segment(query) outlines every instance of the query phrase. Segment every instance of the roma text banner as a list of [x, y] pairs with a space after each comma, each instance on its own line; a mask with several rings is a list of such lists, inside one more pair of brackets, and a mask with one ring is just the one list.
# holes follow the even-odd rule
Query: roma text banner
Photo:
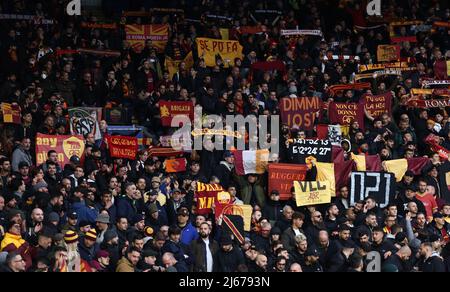
[[341, 103], [331, 102], [329, 105], [329, 110], [328, 110], [330, 122], [335, 124], [348, 125], [357, 120], [361, 128], [364, 128], [364, 106], [360, 104], [356, 103]]
[[326, 204], [331, 202], [330, 182], [326, 181], [323, 182], [317, 181], [299, 182], [295, 181], [294, 183], [296, 199], [296, 203], [298, 207], [303, 206], [307, 206], [321, 204]]
[[332, 143], [328, 140], [309, 140], [297, 139], [290, 146], [290, 150], [289, 152], [291, 161], [296, 164], [306, 164], [311, 168], [313, 161], [320, 162], [331, 162], [332, 156]]
[[169, 36], [169, 26], [165, 24], [153, 24], [151, 25], [126, 25], [125, 28], [126, 35], [126, 39], [130, 44], [136, 51], [140, 51], [144, 48], [146, 40], [152, 40], [153, 46], [157, 48], [159, 52], [163, 52], [166, 46]]
[[351, 184], [350, 205], [354, 205], [357, 201], [364, 200], [369, 196], [374, 197], [380, 208], [385, 208], [388, 204], [394, 200], [395, 196], [395, 188], [396, 184], [395, 175], [391, 173], [375, 172], [351, 172]]
[[43, 163], [47, 160], [47, 152], [51, 150], [55, 150], [58, 155], [58, 163], [62, 166], [68, 164], [71, 157], [75, 155], [81, 158], [84, 152], [85, 146], [84, 140], [82, 136], [67, 136], [61, 135], [57, 136], [49, 135], [38, 133], [36, 137], [36, 155], [37, 165], [41, 165]]
[[393, 97], [391, 92], [389, 92], [384, 94], [378, 95], [365, 95], [363, 98], [364, 106], [367, 111], [372, 117], [376, 118], [380, 116], [385, 113], [391, 114], [392, 102]]
[[234, 66], [234, 59], [238, 58], [242, 59], [242, 54], [243, 48], [238, 41], [226, 40], [213, 39], [207, 38], [196, 38], [198, 53], [199, 58], [203, 58], [207, 66], [214, 67], [216, 63], [217, 58], [221, 58], [226, 68], [229, 64]]
[[280, 195], [280, 200], [288, 200], [292, 198], [291, 190], [294, 181], [305, 181], [308, 169], [306, 165], [280, 164], [269, 164], [268, 168], [269, 178], [269, 193], [275, 190], [279, 191]]
[[286, 97], [280, 100], [280, 108], [282, 121], [290, 127], [297, 127], [303, 130], [309, 130], [313, 129], [315, 120], [322, 107], [322, 101], [319, 97], [315, 96], [316, 97], [300, 97], [292, 98]]
[[411, 107], [424, 108], [430, 109], [433, 108], [441, 108], [450, 107], [450, 98], [446, 98], [448, 99], [442, 99], [422, 100], [412, 100], [408, 101], [407, 105]]
[[109, 136], [107, 138], [108, 146], [110, 150], [111, 157], [118, 158], [123, 158], [132, 160], [136, 159], [138, 148], [138, 142], [137, 138], [133, 137], [121, 136]]
[[99, 123], [102, 119], [102, 108], [69, 108], [70, 128], [71, 134], [78, 135], [94, 134], [95, 140], [98, 140], [102, 138], [99, 127]]
[[184, 115], [189, 117], [191, 121], [193, 120], [194, 112], [194, 108], [192, 102], [172, 102], [160, 101], [159, 103], [160, 107], [161, 119], [162, 125], [165, 127], [171, 127], [172, 120], [175, 116], [180, 115]]

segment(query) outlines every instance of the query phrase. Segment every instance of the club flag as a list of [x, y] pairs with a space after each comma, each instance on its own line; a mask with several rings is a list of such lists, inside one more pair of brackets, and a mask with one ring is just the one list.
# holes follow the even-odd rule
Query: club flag
[[241, 245], [245, 243], [244, 230], [244, 220], [241, 216], [237, 215], [223, 215], [224, 230], [229, 232], [229, 233], [233, 234], [234, 237]]
[[235, 163], [236, 171], [238, 175], [257, 174], [262, 174], [266, 172], [268, 166], [269, 156], [269, 150], [257, 150], [255, 151], [234, 151]]
[[249, 232], [250, 232], [251, 228], [251, 219], [253, 212], [253, 207], [250, 205], [243, 205], [225, 204], [221, 204], [217, 205], [216, 203], [215, 213], [216, 219], [222, 215], [236, 215], [242, 217], [244, 222], [244, 231]]
[[186, 70], [190, 70], [193, 66], [194, 65], [194, 61], [192, 52], [189, 52], [186, 56], [184, 60], [174, 60], [172, 59], [168, 56], [165, 57], [165, 68], [169, 71], [169, 75], [171, 79], [179, 70], [179, 66], [183, 61], [186, 65]]
[[163, 52], [165, 48], [168, 41], [169, 35], [169, 25], [165, 24], [154, 24], [150, 25], [125, 25], [126, 39], [135, 51], [142, 51], [144, 48], [146, 40], [152, 40], [153, 45], [157, 48], [159, 52]]
[[356, 170], [359, 171], [371, 171], [378, 172], [382, 170], [381, 159], [378, 155], [373, 155], [369, 156], [363, 155], [356, 155], [352, 153], [351, 155], [351, 159], [356, 162]]
[[3, 122], [6, 123], [20, 124], [21, 122], [21, 113], [20, 106], [16, 104], [5, 103], [1, 103], [1, 108], [3, 116]]
[[335, 162], [334, 168], [335, 168], [336, 189], [336, 193], [343, 187], [349, 185], [350, 177], [352, 171], [354, 167], [354, 161], [350, 160], [349, 161], [345, 161], [337, 163]]
[[169, 159], [165, 160], [164, 164], [166, 172], [169, 173], [175, 173], [182, 172], [186, 171], [187, 162], [185, 158], [180, 158], [178, 159]]
[[335, 167], [334, 163], [326, 163], [316, 162], [317, 174], [316, 180], [318, 181], [322, 181], [329, 182], [329, 187], [327, 188], [330, 192], [330, 196], [335, 197], [336, 195], [336, 184]]
[[429, 159], [425, 157], [417, 157], [419, 158], [403, 159], [385, 161], [384, 164], [385, 170], [394, 174], [396, 178], [397, 182], [400, 182], [407, 171], [412, 171], [416, 175], [420, 175], [423, 167], [424, 167], [429, 163]]

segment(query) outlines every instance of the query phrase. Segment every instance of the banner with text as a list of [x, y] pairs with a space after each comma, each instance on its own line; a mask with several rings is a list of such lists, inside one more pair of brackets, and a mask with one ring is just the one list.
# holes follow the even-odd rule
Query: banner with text
[[98, 140], [102, 138], [99, 127], [99, 123], [102, 119], [102, 114], [103, 108], [89, 108], [72, 108], [68, 110], [69, 114], [70, 122], [70, 128], [71, 134], [76, 135], [80, 135], [93, 134], [95, 139]]
[[315, 96], [313, 97], [300, 97], [292, 98], [286, 97], [281, 99], [280, 104], [281, 117], [283, 122], [293, 129], [294, 126], [304, 130], [312, 130], [314, 126], [316, 118], [318, 118], [320, 111], [322, 108], [322, 101], [320, 97]]
[[36, 155], [37, 165], [41, 165], [43, 163], [47, 160], [47, 152], [51, 150], [55, 150], [58, 155], [58, 162], [62, 167], [69, 163], [70, 158], [75, 155], [81, 158], [84, 152], [85, 146], [84, 140], [82, 136], [59, 135], [57, 136], [38, 133], [36, 137]]
[[238, 58], [242, 59], [243, 55], [242, 52], [243, 48], [238, 41], [224, 40], [205, 38], [196, 38], [198, 53], [199, 58], [203, 58], [206, 62], [206, 66], [211, 67], [215, 67], [217, 59], [222, 59], [225, 67], [228, 67], [228, 63], [229, 64], [234, 67], [234, 59]]
[[291, 190], [294, 181], [305, 181], [308, 168], [306, 165], [302, 165], [282, 164], [276, 163], [278, 164], [269, 164], [268, 168], [269, 178], [269, 193], [275, 190], [279, 191], [280, 195], [280, 200], [288, 200], [292, 198]]
[[290, 146], [289, 154], [290, 156], [290, 161], [296, 164], [306, 164], [311, 169], [313, 162], [331, 162], [332, 158], [332, 143], [328, 140], [310, 140], [296, 139]]
[[294, 183], [296, 199], [296, 203], [298, 207], [302, 206], [306, 206], [331, 203], [330, 182], [326, 181], [315, 181], [301, 182], [295, 181]]
[[330, 102], [328, 111], [329, 115], [330, 122], [334, 124], [349, 125], [354, 121], [358, 121], [360, 128], [364, 129], [364, 106], [360, 104], [356, 103], [344, 103]]
[[395, 198], [396, 180], [395, 175], [391, 173], [381, 172], [351, 172], [351, 186], [350, 203], [352, 207], [357, 201], [364, 200], [369, 196], [374, 197], [380, 208], [385, 208], [391, 201], [392, 203]]
[[162, 125], [165, 127], [171, 127], [172, 120], [175, 116], [180, 115], [184, 115], [189, 117], [192, 122], [194, 115], [194, 107], [192, 103], [193, 102], [174, 102], [160, 101], [159, 103], [160, 107], [161, 119]]
[[132, 160], [136, 159], [137, 154], [138, 150], [138, 140], [136, 137], [118, 136], [108, 136], [107, 141], [110, 152], [111, 157], [118, 158], [123, 158]]
[[363, 98], [363, 104], [364, 102], [365, 109], [373, 118], [377, 118], [381, 116], [382, 114], [386, 113], [391, 114], [392, 106], [392, 101], [393, 97], [391, 92], [389, 92], [384, 94], [378, 95], [364, 95]]
[[125, 25], [126, 41], [128, 41], [135, 51], [139, 52], [143, 50], [145, 46], [145, 42], [148, 40], [152, 40], [153, 46], [157, 48], [159, 52], [163, 52], [165, 48], [168, 41], [169, 35], [169, 25], [165, 24], [154, 24], [150, 25]]

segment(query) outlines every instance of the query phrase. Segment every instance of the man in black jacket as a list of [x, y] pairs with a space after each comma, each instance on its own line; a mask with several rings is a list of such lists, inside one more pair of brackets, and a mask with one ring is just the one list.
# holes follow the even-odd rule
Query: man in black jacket
[[410, 265], [409, 258], [410, 258], [412, 253], [411, 249], [407, 246], [403, 246], [398, 252], [390, 256], [384, 263], [384, 265], [388, 265], [390, 264], [396, 266], [399, 272], [409, 272], [412, 270], [412, 266]]
[[282, 218], [283, 206], [281, 202], [280, 201], [280, 195], [278, 190], [273, 190], [270, 195], [270, 199], [266, 201], [266, 204], [263, 209], [263, 216], [269, 220], [273, 224]]
[[229, 235], [225, 234], [221, 239], [220, 243], [221, 249], [218, 251], [217, 256], [218, 261], [217, 268], [217, 272], [225, 272], [223, 273], [236, 272], [239, 266], [245, 264], [244, 256], [240, 248], [234, 246], [232, 241]]
[[219, 250], [219, 246], [216, 241], [210, 238], [211, 229], [208, 223], [202, 223], [199, 230], [200, 238], [192, 242], [190, 247], [194, 258], [193, 272], [212, 272], [216, 270], [217, 262], [217, 254]]
[[220, 184], [226, 189], [228, 188], [231, 182], [233, 169], [234, 169], [234, 156], [232, 152], [230, 151], [225, 151], [224, 156], [224, 161], [221, 161], [219, 165], [215, 168], [214, 173], [215, 176], [220, 180]]
[[432, 246], [432, 244], [427, 242], [428, 243], [422, 243], [419, 253], [421, 257], [421, 260], [420, 260], [418, 265], [419, 269], [419, 271], [431, 273], [432, 272], [445, 272], [445, 266], [443, 261], [439, 254], [435, 252]]

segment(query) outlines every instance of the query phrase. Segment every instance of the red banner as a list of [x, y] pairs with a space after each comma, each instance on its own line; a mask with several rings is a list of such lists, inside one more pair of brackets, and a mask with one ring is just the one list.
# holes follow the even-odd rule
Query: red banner
[[192, 103], [193, 102], [172, 102], [160, 101], [159, 103], [160, 107], [161, 119], [162, 125], [165, 127], [171, 127], [172, 120], [175, 116], [180, 115], [184, 115], [189, 116], [190, 120], [192, 121], [194, 117], [194, 107]]
[[319, 97], [315, 96], [316, 97], [300, 97], [292, 98], [286, 97], [280, 100], [280, 105], [281, 117], [283, 122], [291, 127], [291, 128], [295, 126], [303, 130], [309, 130], [313, 129], [315, 120], [319, 116], [318, 112], [322, 109], [322, 101]]
[[216, 203], [226, 205], [230, 203], [231, 197], [229, 193], [225, 192], [222, 186], [218, 184], [208, 184], [197, 182], [197, 188], [195, 193], [195, 197], [197, 201], [197, 207], [196, 214], [206, 215], [211, 212], [213, 207]]
[[306, 165], [280, 164], [269, 164], [268, 168], [269, 176], [269, 193], [274, 190], [279, 191], [281, 200], [288, 200], [292, 197], [291, 193], [291, 189], [294, 181], [305, 181], [308, 168]]
[[393, 97], [391, 92], [389, 92], [381, 95], [365, 95], [363, 96], [363, 100], [365, 108], [372, 117], [376, 118], [380, 116], [385, 113], [391, 114], [392, 105], [392, 101]]
[[138, 150], [138, 140], [136, 137], [118, 136], [110, 136], [106, 137], [111, 157], [118, 158], [122, 158], [134, 160], [136, 158]]
[[377, 50], [377, 61], [380, 62], [385, 62], [398, 61], [400, 58], [400, 46], [396, 45], [378, 45]]
[[330, 122], [334, 124], [349, 125], [354, 121], [358, 121], [360, 128], [364, 129], [364, 107], [362, 104], [354, 103], [342, 103], [330, 102], [328, 111], [329, 115]]
[[85, 145], [84, 140], [82, 136], [69, 136], [59, 135], [57, 136], [38, 133], [36, 137], [36, 155], [37, 165], [41, 165], [43, 163], [47, 160], [47, 152], [51, 150], [55, 150], [58, 155], [58, 162], [62, 167], [69, 163], [70, 158], [75, 155], [82, 159], [84, 153]]

